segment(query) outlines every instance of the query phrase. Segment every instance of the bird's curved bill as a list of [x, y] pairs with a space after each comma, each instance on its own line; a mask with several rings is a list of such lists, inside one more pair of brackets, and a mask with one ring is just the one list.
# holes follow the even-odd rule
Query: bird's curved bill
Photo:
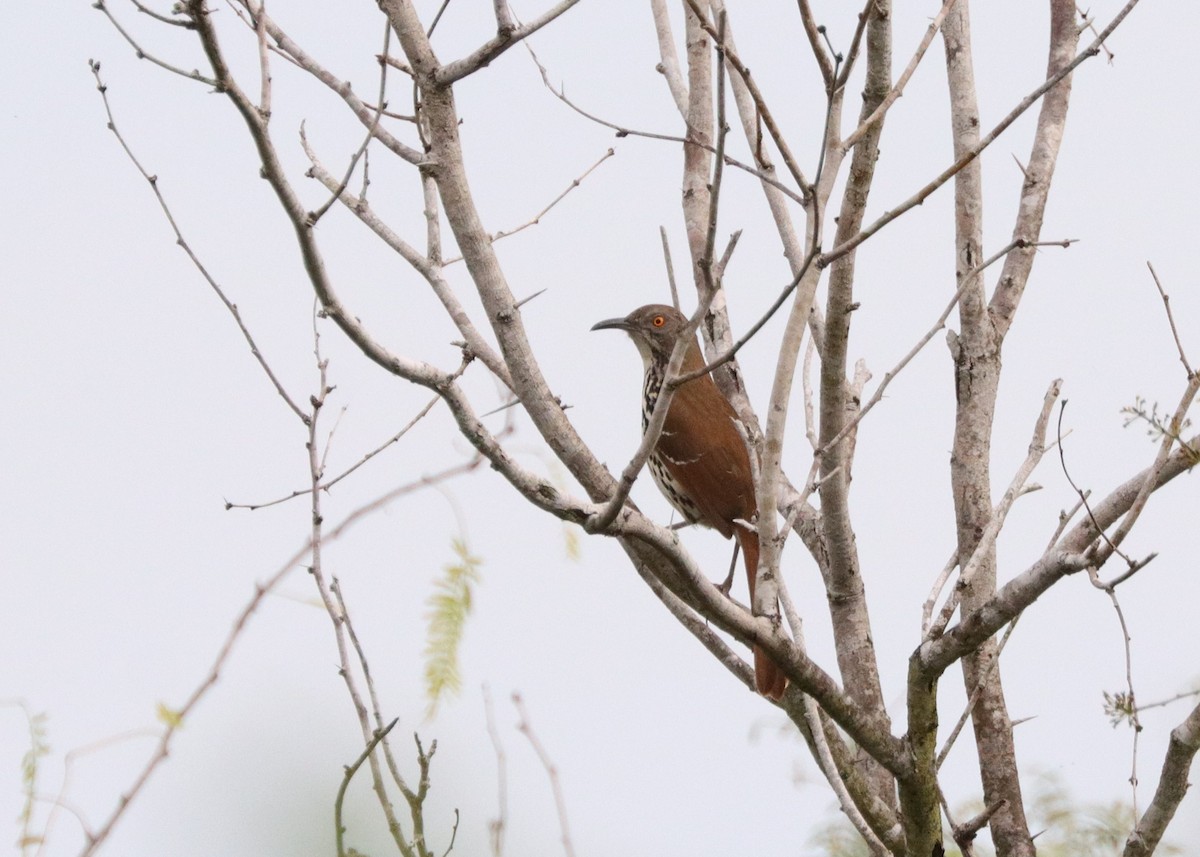
[[592, 331], [607, 329], [614, 329], [626, 331], [630, 330], [630, 324], [626, 318], [614, 318], [601, 321], [593, 325], [590, 329]]

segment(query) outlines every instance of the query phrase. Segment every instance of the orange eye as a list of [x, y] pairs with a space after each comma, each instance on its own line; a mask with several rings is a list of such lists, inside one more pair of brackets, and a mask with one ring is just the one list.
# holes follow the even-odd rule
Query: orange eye
[[661, 328], [665, 323], [665, 316], [659, 315], [654, 317], [652, 321], [652, 325], [657, 328]]

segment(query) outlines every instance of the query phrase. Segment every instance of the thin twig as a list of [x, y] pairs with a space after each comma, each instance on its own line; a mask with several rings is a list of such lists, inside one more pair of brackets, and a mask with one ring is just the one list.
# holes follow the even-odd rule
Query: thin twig
[[[42, 857], [49, 842], [60, 809], [65, 810], [76, 819], [86, 839], [94, 835], [83, 812], [67, 801], [66, 796], [72, 791], [74, 771], [78, 760], [91, 754], [138, 739], [159, 737], [157, 731], [151, 727], [131, 730], [103, 738], [80, 747], [73, 748], [64, 754], [62, 776], [57, 793], [52, 796], [38, 796], [38, 800], [49, 803], [51, 807], [38, 839], [38, 848], [33, 857]], [[25, 708], [23, 701], [18, 700], [6, 701], [2, 704], [15, 704]]]
[[[355, 650], [361, 672], [367, 687], [372, 706], [372, 716], [377, 730], [383, 727], [382, 710], [365, 651], [358, 637], [344, 598], [341, 581], [334, 575], [330, 588], [336, 600], [338, 611], [350, 640]], [[386, 739], [381, 744], [389, 771], [405, 798], [411, 803], [414, 796], [400, 772], [389, 743]]]
[[497, 818], [488, 822], [489, 840], [493, 857], [503, 857], [504, 836], [507, 824], [507, 791], [506, 756], [495, 724], [494, 711], [490, 690], [485, 683], [482, 690], [483, 694], [487, 731], [496, 756], [497, 766], [498, 814]]
[[1136, 707], [1138, 712], [1169, 705], [1181, 700], [1191, 698], [1200, 695], [1200, 689], [1193, 690], [1180, 693], [1168, 698], [1151, 703], [1144, 704]]
[[672, 305], [676, 310], [680, 309], [679, 297], [671, 253], [666, 228], [660, 225], [660, 233], [669, 287], [672, 300]]
[[[366, 453], [353, 465], [335, 477], [321, 483], [317, 489], [327, 492], [336, 484], [350, 475], [376, 456], [400, 440], [441, 400], [441, 396], [434, 396], [412, 419], [394, 435], [372, 450]], [[225, 510], [242, 509], [252, 511], [280, 504], [300, 496], [304, 496], [312, 492], [312, 487], [295, 490], [288, 495], [273, 500], [255, 504], [225, 502]], [[460, 377], [468, 364], [466, 360], [452, 376], [455, 380]]]
[[826, 53], [821, 43], [821, 35], [824, 28], [817, 25], [808, 0], [798, 0], [799, 14], [814, 57], [820, 70], [827, 91], [834, 89], [835, 77], [833, 62]]
[[520, 695], [513, 693], [512, 700], [520, 718], [517, 728], [527, 738], [542, 764], [546, 772], [552, 788], [559, 820], [563, 849], [567, 857], [574, 857], [574, 851], [570, 835], [565, 801], [555, 765], [533, 731], [527, 713]]
[[1115, 590], [1119, 582], [1106, 583], [1100, 580], [1097, 569], [1090, 566], [1087, 570], [1090, 581], [1094, 587], [1103, 591], [1109, 596], [1120, 625], [1122, 635], [1125, 663], [1125, 674], [1128, 697], [1128, 713], [1133, 732], [1131, 755], [1131, 773], [1128, 781], [1131, 785], [1133, 813], [1135, 817], [1139, 816], [1137, 791], [1138, 783], [1137, 768], [1139, 739], [1142, 728], [1138, 714], [1132, 674], [1132, 662], [1131, 637], [1125, 617]]
[[1200, 705], [1196, 705], [1180, 725], [1171, 731], [1169, 743], [1162, 766], [1159, 782], [1154, 795], [1144, 815], [1139, 819], [1135, 828], [1128, 836], [1123, 853], [1124, 857], [1151, 857], [1189, 788], [1188, 780], [1193, 760], [1200, 746]]
[[650, 0], [661, 62], [656, 68], [664, 77], [676, 107], [685, 121], [688, 113], [688, 87], [682, 76], [671, 26], [666, 0]]
[[1046, 450], [1045, 436], [1050, 416], [1061, 389], [1062, 379], [1057, 379], [1051, 383], [1044, 396], [1042, 407], [1035, 424], [1026, 457], [1016, 472], [978, 540], [972, 555], [965, 564], [960, 561], [960, 574], [956, 585], [936, 619], [926, 632], [925, 639], [936, 638], [943, 633], [960, 601], [962, 591], [972, 583], [976, 573], [992, 550], [1014, 502], [1024, 493], [1025, 483], [1042, 458]]
[[935, 580], [922, 608], [922, 616], [921, 631], [923, 639], [927, 638], [932, 624], [932, 614], [941, 593], [954, 571], [959, 565], [958, 553], [956, 548]]
[[[426, 208], [427, 239], [430, 243], [429, 257], [423, 255], [405, 241], [375, 214], [366, 200], [345, 192], [340, 196], [341, 202], [388, 246], [396, 252], [426, 280], [464, 338], [468, 351], [477, 357], [511, 390], [514, 386], [507, 366], [498, 353], [478, 331], [450, 285], [445, 279], [440, 260], [440, 232], [436, 186], [432, 177], [425, 175], [422, 179]], [[337, 186], [337, 180], [327, 171], [309, 148], [305, 151], [312, 165], [310, 173], [330, 191]]]
[[971, 848], [977, 833], [988, 824], [993, 815], [1007, 804], [1007, 800], [1002, 798], [994, 802], [978, 814], [960, 825], [952, 823], [952, 837], [965, 857], [972, 853]]
[[963, 711], [936, 758], [935, 765], [935, 770], [940, 770], [954, 744], [965, 725], [992, 674], [998, 666], [1000, 657], [1020, 618], [1019, 613], [1008, 626], [998, 644], [990, 662], [979, 677]]
[[107, 86], [100, 77], [100, 62], [89, 61], [89, 65], [96, 80], [108, 120], [108, 128], [112, 131], [131, 162], [150, 186], [176, 238], [176, 242], [184, 251], [192, 263], [233, 317], [257, 362], [266, 374], [278, 394], [293, 413], [303, 422], [307, 423], [308, 417], [287, 392], [258, 347], [248, 328], [242, 319], [237, 306], [226, 295], [221, 287], [210, 274], [184, 237], [159, 187], [157, 175], [150, 174], [142, 165], [118, 129], [107, 96]]
[[268, 122], [271, 115], [272, 91], [272, 81], [269, 58], [270, 54], [263, 15], [260, 13], [265, 12], [265, 0], [258, 0], [257, 11], [249, 5], [249, 0], [247, 0], [247, 6], [253, 18], [256, 41], [258, 49], [260, 72], [260, 97], [258, 109], [264, 120]]
[[[674, 135], [636, 130], [601, 118], [581, 108], [565, 95], [565, 91], [562, 87], [556, 88], [550, 81], [548, 71], [540, 61], [530, 45], [526, 41], [525, 46], [540, 73], [545, 87], [557, 98], [571, 109], [586, 119], [615, 131], [617, 137], [638, 137], [682, 144], [686, 143], [698, 146], [710, 152], [715, 152], [714, 147], [696, 140]], [[770, 185], [798, 204], [805, 205], [805, 196], [790, 188], [768, 173], [725, 154], [723, 159], [726, 165], [740, 169], [756, 177]]]
[[[805, 178], [788, 144], [787, 139], [777, 124], [756, 82], [735, 51], [731, 50], [726, 43], [724, 33], [725, 25], [719, 21], [717, 26], [713, 26], [697, 0], [685, 0], [701, 26], [716, 42], [719, 63], [727, 61], [741, 77], [755, 105], [757, 112], [767, 129], [789, 172], [804, 196], [808, 197], [812, 191], [812, 186]], [[721, 16], [725, 16], [725, 10], [721, 10]]]
[[742, 229], [738, 229], [731, 234], [725, 249], [721, 257], [716, 266], [715, 275], [718, 282], [722, 281], [726, 269], [730, 261], [739, 241], [743, 231]]
[[[332, 624], [339, 663], [339, 674], [351, 699], [364, 741], [369, 743], [372, 735], [379, 727], [378, 723], [372, 724], [352, 667], [344, 602], [336, 596], [326, 578], [323, 561], [324, 553], [323, 535], [324, 521], [321, 493], [318, 489], [323, 475], [323, 455], [318, 442], [317, 429], [328, 395], [333, 390], [328, 381], [328, 362], [322, 355], [320, 345], [319, 310], [314, 306], [313, 319], [313, 352], [317, 373], [317, 391], [310, 396], [311, 416], [308, 426], [308, 439], [305, 445], [310, 483], [311, 548], [308, 571], [316, 586], [323, 606]], [[398, 821], [383, 778], [379, 759], [368, 753], [373, 787], [386, 820], [388, 829], [403, 857], [414, 857]], [[414, 816], [413, 841], [421, 842], [421, 819], [419, 813]], [[421, 857], [429, 857], [420, 845], [416, 853]], [[409, 791], [401, 784], [407, 798]]]
[[[600, 158], [577, 177], [557, 196], [541, 210], [527, 221], [513, 228], [506, 230], [501, 230], [489, 236], [489, 240], [493, 243], [516, 234], [531, 227], [539, 224], [541, 219], [575, 189], [579, 187], [586, 178], [603, 163], [615, 154], [615, 149], [609, 148]], [[449, 265], [463, 260], [462, 255], [446, 260], [445, 265]]]
[[1171, 331], [1174, 338], [1180, 359], [1187, 373], [1189, 379], [1195, 374], [1186, 356], [1171, 309], [1169, 296], [1165, 291], [1152, 264], [1147, 260], [1147, 266], [1151, 273], [1164, 305]]
[[[310, 538], [284, 562], [264, 583], [256, 584], [254, 595], [235, 618], [232, 629], [219, 650], [206, 674], [181, 707], [172, 711], [173, 715], [160, 735], [154, 754], [122, 796], [116, 807], [95, 833], [88, 835], [80, 857], [91, 857], [96, 854], [116, 824], [144, 787], [156, 769], [167, 759], [173, 737], [193, 709], [218, 681], [235, 645], [241, 637], [251, 618], [268, 594], [272, 593], [289, 573], [296, 569], [313, 546]], [[486, 459], [478, 455], [468, 463], [452, 467], [392, 489], [353, 511], [334, 527], [324, 533], [323, 544], [328, 545], [343, 536], [358, 522], [403, 496], [431, 486], [454, 476], [473, 471]]]
[[[1087, 29], [1094, 35], [1098, 35], [1094, 23], [1093, 19], [1088, 12], [1076, 4], [1076, 9], [1082, 19], [1083, 23], [1080, 30]], [[1101, 48], [1110, 64], [1114, 61], [1115, 57], [1114, 53], [1101, 41]]]
[[1084, 496], [1077, 500], [1070, 510], [1064, 510], [1060, 511], [1058, 524], [1048, 543], [1044, 553], [1048, 553], [1054, 546], [1062, 535], [1071, 519], [1075, 516], [1091, 494], [1091, 490], [1084, 491]]
[[460, 821], [460, 812], [456, 807], [454, 810], [454, 822], [452, 829], [449, 844], [440, 857], [448, 857], [454, 846]]
[[[1152, 468], [1133, 503], [1110, 537], [1104, 539], [1114, 549], [1124, 541], [1143, 511], [1151, 493], [1158, 474], [1165, 465], [1175, 443], [1186, 446], [1180, 434], [1185, 422], [1186, 415], [1200, 390], [1200, 374], [1193, 373], [1165, 430]], [[1130, 572], [1136, 571], [1137, 567], [1144, 566], [1152, 557], [1135, 563], [1122, 555], [1130, 566]], [[1102, 564], [1108, 557], [1102, 557], [1097, 566]]]
[[[726, 16], [723, 9], [719, 16], [719, 28], [714, 37], [718, 39], [716, 74], [716, 128], [717, 134], [713, 165], [713, 174], [709, 186], [709, 207], [703, 256], [699, 261], [707, 289], [715, 292], [719, 285], [714, 266], [715, 245], [724, 167], [723, 159], [729, 130], [726, 120], [726, 65], [728, 58], [724, 43]], [[706, 24], [702, 10], [692, 6], [702, 27]], [[691, 5], [696, 0], [687, 0]]]
[[[836, 64], [834, 68], [835, 76], [832, 88], [827, 85], [827, 94], [844, 89], [853, 70], [858, 57], [869, 20], [877, 8], [877, 0], [865, 0], [863, 8], [858, 15], [856, 28], [851, 40], [850, 47], [846, 54], [845, 60], [839, 71]], [[836, 55], [834, 60], [841, 62], [841, 55]]]
[[347, 766], [335, 800], [335, 838], [338, 857], [345, 857], [344, 834], [346, 829], [343, 823], [342, 811], [345, 794], [351, 780], [363, 763], [372, 753], [375, 748], [387, 735], [398, 722], [399, 718], [394, 718], [386, 727], [377, 731], [358, 758], [351, 765]]
[[918, 66], [956, 0], [945, 0], [941, 8], [929, 26], [908, 65], [880, 103], [866, 119], [840, 144], [843, 152], [847, 152], [862, 139], [874, 124], [880, 121], [896, 100], [900, 98], [906, 85]]
[[[360, 146], [352, 156], [342, 179], [326, 201], [317, 209], [308, 213], [306, 220], [308, 227], [314, 227], [319, 221], [340, 198], [342, 194], [348, 187], [358, 163], [365, 154], [370, 143], [374, 137], [380, 120], [382, 116], [382, 108], [385, 102], [380, 98], [380, 108], [376, 113], [373, 122], [368, 126], [366, 134]], [[302, 139], [306, 136], [303, 120], [300, 127], [300, 135]], [[385, 73], [387, 66], [382, 64], [380, 73]]]
[[499, 28], [496, 36], [464, 58], [447, 63], [438, 68], [434, 74], [435, 82], [440, 86], [448, 86], [487, 65], [518, 42], [527, 42], [528, 37], [550, 23], [577, 4], [581, 0], [561, 0], [561, 2], [530, 22], [510, 29], [503, 27]]
[[196, 29], [190, 21], [173, 18], [155, 11], [137, 0], [129, 0], [137, 10], [162, 23], [187, 29]]
[[[675, 383], [681, 384], [711, 372], [734, 358], [740, 349], [745, 346], [774, 315], [804, 279], [820, 254], [820, 206], [818, 195], [814, 193], [812, 203], [811, 231], [809, 237], [809, 249], [792, 279], [782, 290], [766, 312], [725, 352], [701, 368], [680, 377]], [[834, 100], [832, 96], [827, 101], [824, 131], [813, 187], [819, 189], [825, 169], [827, 152], [832, 132], [832, 119]]]
[[[403, 143], [393, 135], [378, 121], [383, 105], [368, 106], [355, 92], [349, 81], [338, 78], [322, 66], [273, 21], [267, 13], [261, 12], [263, 25], [275, 43], [272, 49], [317, 80], [342, 99], [364, 128], [375, 126], [375, 136], [386, 148], [404, 161], [419, 167], [426, 163], [426, 154]], [[243, 96], [225, 65], [210, 26], [201, 27], [201, 43], [211, 42], [211, 48], [218, 53], [209, 57], [221, 63], [221, 79], [223, 87], [241, 112], [244, 108]], [[268, 136], [259, 128], [252, 132], [265, 142]], [[188, 0], [189, 5], [196, 0]]]
[[1114, 552], [1127, 563], [1127, 571], [1118, 579], [1109, 583], [1114, 586], [1130, 577], [1154, 559], [1158, 554], [1152, 553], [1140, 560], [1135, 561], [1120, 550], [1119, 546], [1130, 531], [1143, 510], [1176, 441], [1186, 447], [1178, 432], [1186, 412], [1200, 390], [1200, 375], [1193, 374], [1190, 379], [1178, 406], [1169, 423], [1170, 430], [1165, 432], [1154, 462], [1146, 472], [1146, 476], [1136, 496], [1110, 538], [1099, 524], [1084, 493], [1077, 485], [1069, 474], [1065, 461], [1065, 452], [1062, 442], [1062, 421], [1066, 400], [1062, 404], [1058, 420], [1059, 448], [1061, 468], [1071, 487], [1081, 499], [1097, 538], [1108, 547], [1107, 555], [1094, 542], [1086, 551], [1087, 565], [1099, 569]]
[[[164, 61], [144, 51], [137, 42], [112, 14], [107, 5], [107, 0], [94, 0], [92, 7], [99, 10], [105, 15], [116, 30], [134, 50], [137, 59], [145, 59], [158, 66], [170, 72], [191, 80], [198, 81], [213, 87], [218, 87], [217, 81], [203, 75], [197, 70], [187, 71]], [[89, 60], [95, 71], [99, 70], [99, 63]], [[188, 28], [194, 30], [194, 26]]]
[[984, 270], [1014, 250], [1028, 247], [1047, 246], [1068, 247], [1079, 239], [1031, 242], [1025, 239], [1018, 239], [1013, 241], [965, 275], [955, 293], [935, 323], [897, 364], [893, 369], [886, 373], [870, 399], [859, 411], [831, 440], [815, 452], [815, 456], [821, 456], [841, 442], [882, 399], [886, 389], [895, 378], [942, 328], [962, 297]]
[[[811, 735], [811, 751], [825, 779], [837, 797], [840, 807], [869, 848], [872, 855], [885, 855], [889, 852], [866, 821], [856, 802], [850, 793], [834, 758], [830, 744], [826, 736], [821, 709], [810, 695], [803, 694], [801, 703], [804, 720]], [[780, 602], [794, 642], [802, 651], [806, 651], [802, 620], [785, 586], [780, 586], [779, 591]]]
[[894, 208], [890, 209], [856, 235], [822, 255], [818, 261], [818, 266], [824, 268], [838, 258], [849, 253], [884, 227], [908, 211], [917, 206], [974, 160], [1030, 107], [1082, 63], [1099, 52], [1101, 43], [1119, 26], [1137, 4], [1139, 0], [1129, 0], [1094, 42], [1078, 54], [1074, 59], [1048, 78], [1023, 99], [990, 131], [941, 173], [914, 194]]
[[737, 354], [766, 324], [795, 290], [809, 269], [819, 251], [815, 246], [805, 258], [799, 271], [782, 290], [764, 314], [725, 352], [704, 366], [682, 376], [676, 381], [679, 385], [693, 379], [709, 373], [733, 359]]

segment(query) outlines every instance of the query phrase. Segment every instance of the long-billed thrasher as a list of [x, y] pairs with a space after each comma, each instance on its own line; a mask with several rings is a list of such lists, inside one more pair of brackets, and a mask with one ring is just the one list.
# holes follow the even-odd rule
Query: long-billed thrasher
[[[656, 484], [674, 508], [690, 522], [712, 527], [727, 539], [735, 535], [744, 556], [752, 604], [759, 556], [759, 539], [753, 524], [757, 510], [751, 467], [745, 441], [735, 425], [736, 413], [707, 373], [679, 386], [671, 399], [662, 432], [648, 459], [648, 467]], [[610, 329], [623, 330], [631, 337], [644, 362], [642, 426], [645, 431], [662, 387], [672, 350], [688, 319], [670, 306], [653, 304], [639, 308], [623, 318], [605, 320], [594, 325], [591, 330]], [[778, 701], [788, 684], [784, 673], [759, 646], [754, 647], [755, 684], [758, 692]], [[693, 339], [686, 350], [681, 371], [684, 375], [706, 365], [697, 340]]]

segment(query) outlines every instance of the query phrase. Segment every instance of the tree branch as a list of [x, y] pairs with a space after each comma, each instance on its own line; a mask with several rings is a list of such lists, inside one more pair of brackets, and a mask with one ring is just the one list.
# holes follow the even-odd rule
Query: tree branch
[[864, 113], [866, 118], [860, 120], [860, 125], [839, 145], [843, 152], [849, 152], [876, 124], [881, 123], [884, 116], [891, 107], [903, 94], [904, 89], [940, 28], [946, 15], [956, 0], [944, 0], [943, 5], [927, 29], [912, 58], [900, 77], [883, 98], [878, 100], [869, 114]]
[[1126, 4], [1090, 45], [1076, 56], [1068, 65], [1046, 80], [1020, 102], [985, 136], [974, 146], [957, 157], [954, 163], [910, 197], [894, 208], [890, 209], [848, 241], [836, 246], [821, 256], [818, 260], [819, 267], [825, 267], [835, 259], [849, 252], [903, 214], [917, 206], [952, 178], [969, 163], [974, 160], [1034, 103], [1083, 62], [1099, 53], [1103, 42], [1118, 27], [1137, 4], [1138, 0], [1129, 0]]
[[[563, 1], [527, 24], [516, 26], [509, 12], [507, 16], [498, 14], [498, 28], [496, 36], [489, 40], [466, 57], [443, 65], [435, 73], [433, 82], [440, 86], [448, 86], [488, 65], [506, 51], [556, 19], [579, 2], [579, 0], [561, 0]], [[502, 3], [503, 10], [507, 10], [507, 3]]]
[[1062, 577], [1088, 567], [1091, 563], [1085, 552], [1098, 536], [1097, 526], [1102, 528], [1110, 526], [1129, 510], [1148, 477], [1153, 476], [1152, 491], [1156, 491], [1195, 465], [1194, 456], [1188, 454], [1188, 447], [1200, 443], [1199, 433], [1173, 451], [1161, 468], [1149, 467], [1124, 482], [1093, 507], [1093, 517], [1081, 520], [1063, 539], [1028, 568], [999, 589], [986, 605], [967, 615], [941, 638], [924, 642], [915, 653], [922, 672], [932, 675], [938, 674], [1014, 618]]
[[1153, 854], [1189, 787], [1188, 778], [1193, 759], [1200, 748], [1200, 705], [1196, 705], [1183, 722], [1172, 731], [1157, 789], [1151, 802], [1126, 841], [1122, 857], [1148, 857]]
[[660, 62], [658, 69], [664, 77], [673, 100], [682, 118], [686, 121], [688, 98], [687, 85], [683, 78], [679, 63], [666, 0], [650, 0], [653, 19], [659, 47]]

